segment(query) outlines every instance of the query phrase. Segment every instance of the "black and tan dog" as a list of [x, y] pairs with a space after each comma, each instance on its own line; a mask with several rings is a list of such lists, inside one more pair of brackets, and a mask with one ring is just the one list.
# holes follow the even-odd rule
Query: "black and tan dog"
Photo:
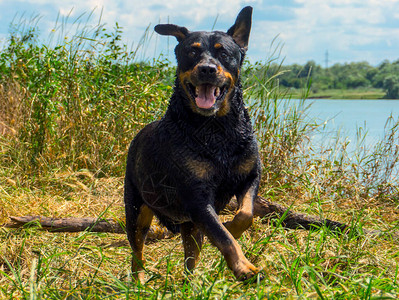
[[[176, 37], [179, 42], [175, 49], [178, 66], [174, 91], [168, 108], [163, 118], [146, 126], [134, 139], [129, 149], [125, 182], [126, 231], [133, 251], [132, 268], [133, 274], [143, 281], [143, 244], [154, 214], [169, 230], [181, 232], [184, 246], [186, 270], [190, 271], [194, 268], [199, 255], [204, 235], [220, 250], [237, 279], [244, 280], [254, 277], [259, 270], [247, 260], [236, 240], [252, 224], [253, 214], [253, 201], [257, 193], [260, 177], [260, 162], [256, 140], [247, 111], [244, 106], [240, 81], [240, 70], [247, 48], [251, 25], [252, 7], [245, 7], [239, 14], [234, 25], [226, 33], [217, 31], [209, 32], [191, 32], [184, 27], [168, 24], [157, 25], [154, 30], [161, 35], [170, 35]], [[239, 200], [240, 208], [232, 220], [223, 224], [217, 215], [234, 196]]]

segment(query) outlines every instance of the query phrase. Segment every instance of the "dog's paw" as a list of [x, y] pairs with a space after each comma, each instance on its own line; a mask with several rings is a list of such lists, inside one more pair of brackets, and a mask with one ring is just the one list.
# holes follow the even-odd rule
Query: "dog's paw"
[[250, 284], [262, 281], [265, 279], [265, 274], [261, 271], [257, 272], [259, 273], [253, 274], [246, 274], [241, 278], [239, 278], [239, 281], [242, 281], [244, 285], [245, 284]]
[[264, 276], [262, 272], [257, 268], [250, 263], [249, 262], [245, 263], [243, 262], [238, 264], [237, 268], [234, 270], [234, 274], [237, 279], [237, 280], [242, 281], [245, 283], [251, 283], [257, 281], [259, 277], [259, 280], [263, 280]]
[[136, 282], [140, 282], [142, 284], [146, 283], [145, 282], [145, 273], [143, 269], [142, 271], [140, 271], [132, 272], [132, 279]]

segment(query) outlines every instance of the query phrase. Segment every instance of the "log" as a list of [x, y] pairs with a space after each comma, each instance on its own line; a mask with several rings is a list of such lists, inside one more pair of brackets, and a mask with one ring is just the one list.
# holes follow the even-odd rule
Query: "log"
[[125, 233], [123, 226], [120, 222], [112, 219], [84, 218], [54, 218], [39, 216], [25, 216], [17, 217], [11, 216], [10, 218], [13, 223], [6, 224], [6, 227], [11, 228], [18, 228], [22, 226], [35, 226], [37, 225], [43, 229], [54, 232], [79, 232], [87, 230], [94, 232]]
[[[10, 228], [18, 228], [28, 226], [38, 226], [42, 229], [52, 232], [80, 232], [84, 231], [97, 232], [103, 232], [121, 234], [125, 234], [125, 224], [121, 221], [112, 219], [84, 218], [54, 218], [39, 216], [23, 216], [19, 217], [11, 216], [10, 218], [12, 222], [6, 224], [5, 227]], [[147, 238], [150, 241], [171, 238], [174, 234], [169, 231], [165, 228], [158, 225], [152, 225], [149, 231]]]
[[[10, 216], [12, 222], [5, 225], [5, 227], [12, 228], [17, 228], [25, 226], [34, 225], [40, 226], [43, 230], [47, 230], [53, 232], [78, 232], [87, 230], [93, 232], [105, 232], [121, 234], [125, 233], [124, 226], [124, 222], [120, 220], [110, 219], [86, 218], [51, 218], [40, 216], [28, 216], [16, 217]], [[304, 214], [294, 212], [279, 204], [267, 200], [261, 196], [257, 196], [254, 203], [254, 215], [261, 218], [271, 219], [275, 218], [280, 219], [284, 217], [281, 223], [284, 227], [293, 229], [300, 228], [308, 230], [312, 228], [325, 226], [333, 230], [343, 232], [347, 231], [349, 227], [345, 224], [327, 219], [322, 219]], [[158, 225], [152, 225], [147, 236], [147, 240], [158, 240], [172, 237], [173, 233], [169, 232], [167, 229]], [[237, 201], [233, 200], [227, 205], [226, 209], [229, 213], [234, 212], [238, 207]]]
[[331, 230], [336, 231], [344, 232], [349, 229], [349, 226], [345, 224], [327, 219], [322, 219], [317, 217], [311, 216], [304, 214], [295, 212], [279, 204], [268, 201], [264, 198], [258, 195], [254, 203], [254, 215], [263, 218], [276, 218], [280, 219], [285, 215], [282, 224], [284, 227], [294, 229], [300, 228], [304, 229], [309, 230], [313, 228], [321, 227], [325, 226]]

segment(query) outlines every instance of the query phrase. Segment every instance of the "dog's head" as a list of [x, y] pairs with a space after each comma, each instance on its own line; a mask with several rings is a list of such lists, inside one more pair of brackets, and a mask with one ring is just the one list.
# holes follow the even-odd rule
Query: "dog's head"
[[155, 31], [162, 35], [170, 35], [175, 37], [179, 42], [175, 49], [178, 66], [177, 67], [177, 79], [189, 104], [193, 111], [205, 116], [217, 115], [222, 116], [228, 113], [230, 109], [230, 99], [238, 81], [240, 69], [247, 49], [251, 25], [252, 7], [248, 6], [241, 10], [237, 18], [235, 23], [226, 33], [217, 31], [209, 32], [191, 32], [186, 28], [171, 24], [162, 24], [155, 26]]

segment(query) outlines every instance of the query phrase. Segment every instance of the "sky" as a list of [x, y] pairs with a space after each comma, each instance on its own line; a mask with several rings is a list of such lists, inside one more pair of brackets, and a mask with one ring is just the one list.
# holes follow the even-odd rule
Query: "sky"
[[191, 31], [212, 29], [225, 31], [233, 24], [238, 13], [244, 6], [250, 5], [254, 8], [252, 28], [247, 56], [251, 62], [275, 60], [284, 64], [304, 64], [311, 59], [323, 66], [330, 66], [336, 63], [345, 63], [366, 61], [373, 65], [377, 65], [386, 59], [392, 61], [399, 60], [399, 0], [227, 0], [82, 0], [0, 0], [0, 43], [4, 45], [13, 27], [11, 24], [20, 24], [37, 23], [41, 40], [45, 41], [56, 26], [64, 21], [65, 35], [72, 34], [76, 25], [82, 23], [95, 25], [99, 23], [112, 30], [117, 22], [123, 31], [123, 42], [130, 45], [137, 45], [148, 27], [150, 38], [143, 55], [148, 59], [161, 54], [174, 61], [173, 49], [177, 41], [173, 38], [161, 37], [153, 33], [153, 26], [159, 23], [171, 23], [186, 27]]

